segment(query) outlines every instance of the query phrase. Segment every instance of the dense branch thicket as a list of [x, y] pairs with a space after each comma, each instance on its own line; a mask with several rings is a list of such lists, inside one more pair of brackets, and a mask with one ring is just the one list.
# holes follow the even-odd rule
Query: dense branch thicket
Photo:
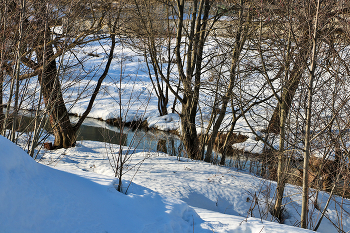
[[[349, 64], [350, 47], [349, 5], [347, 1], [326, 0], [268, 1], [246, 0], [142, 0], [120, 1], [0, 0], [0, 127], [2, 135], [9, 135], [14, 142], [19, 108], [37, 109], [35, 124], [37, 128], [41, 125], [40, 117], [47, 114], [55, 139], [54, 148], [70, 147], [75, 144], [77, 131], [90, 111], [116, 54], [114, 50], [117, 43], [122, 43], [143, 57], [157, 98], [159, 115], [167, 115], [171, 111], [178, 114], [181, 120], [181, 138], [188, 157], [209, 162], [213, 160], [213, 150], [220, 151], [221, 165], [225, 165], [225, 158], [237, 153], [231, 145], [249, 138], [238, 134], [237, 123], [249, 130], [249, 136], [263, 145], [261, 175], [277, 181], [276, 201], [270, 211], [279, 221], [283, 221], [283, 202], [285, 185], [290, 179], [303, 186], [303, 209], [300, 227], [311, 227], [307, 220], [310, 186], [317, 190], [323, 190], [349, 197], [349, 108], [350, 91], [349, 84], [350, 71]], [[69, 65], [65, 63], [65, 56], [73, 50], [95, 41], [110, 43], [108, 54], [104, 70], [95, 87], [87, 109], [74, 126], [70, 121], [62, 87]], [[37, 80], [39, 92], [29, 94], [28, 84]], [[25, 95], [32, 99], [34, 107], [22, 106]], [[38, 134], [34, 131], [33, 149], [38, 145]], [[83, 64], [84, 60], [77, 59], [76, 63]], [[176, 99], [170, 104], [171, 95]]]
[[[77, 130], [90, 111], [94, 100], [99, 90], [100, 83], [106, 76], [112, 60], [116, 34], [119, 23], [120, 10], [122, 9], [122, 3], [112, 7], [110, 2], [96, 3], [92, 4], [86, 1], [27, 1], [3, 1], [1, 12], [3, 34], [1, 56], [1, 70], [2, 84], [6, 79], [12, 80], [8, 100], [8, 105], [2, 125], [2, 133], [5, 134], [9, 119], [8, 115], [15, 82], [16, 84], [14, 112], [18, 111], [18, 94], [21, 81], [37, 77], [41, 87], [39, 99], [43, 96], [45, 107], [53, 133], [55, 137], [54, 148], [67, 148], [75, 144]], [[90, 105], [76, 125], [72, 125], [69, 119], [69, 115], [63, 99], [61, 73], [65, 68], [62, 60], [57, 63], [57, 59], [64, 59], [64, 55], [77, 46], [81, 46], [90, 42], [109, 37], [111, 38], [112, 43], [106, 67], [92, 96]], [[97, 34], [101, 29], [107, 34], [101, 36]], [[13, 115], [12, 123], [16, 122], [16, 114]], [[109, 7], [110, 11], [102, 10]], [[36, 104], [41, 105], [40, 101]]]

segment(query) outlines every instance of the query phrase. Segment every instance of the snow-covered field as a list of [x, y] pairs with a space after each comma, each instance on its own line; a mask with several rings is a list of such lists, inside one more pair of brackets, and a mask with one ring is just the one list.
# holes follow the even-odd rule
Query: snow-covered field
[[[200, 162], [188, 161], [177, 161], [175, 157], [162, 154], [140, 152], [132, 155], [132, 163], [136, 163], [146, 158], [136, 174], [126, 194], [115, 191], [113, 174], [106, 158], [106, 151], [104, 143], [84, 141], [83, 146], [80, 142], [77, 147], [46, 154], [43, 163], [55, 162], [48, 166], [36, 163], [20, 148], [0, 135], [0, 161], [0, 232], [187, 232], [309, 232], [302, 229], [271, 222], [261, 219], [258, 213], [258, 205], [253, 210], [253, 216], [247, 214], [247, 210], [255, 205], [254, 192], [265, 188], [267, 182], [253, 176], [228, 169]], [[135, 167], [124, 175], [125, 179], [123, 183], [125, 188], [129, 185], [129, 181], [135, 174]], [[298, 208], [298, 204], [294, 204], [294, 208], [288, 208], [291, 214], [286, 222], [290, 224], [296, 220], [294, 215]], [[332, 232], [331, 224], [324, 220], [321, 232]], [[289, 186], [290, 190], [296, 189]]]
[[[180, 131], [180, 118], [176, 112], [167, 116], [159, 117], [158, 106], [158, 100], [150, 78], [144, 57], [134, 50], [122, 43], [118, 43], [114, 51], [114, 57], [109, 72], [102, 85], [93, 107], [88, 117], [105, 120], [120, 117], [127, 122], [140, 119], [148, 121], [150, 127], [165, 131], [174, 130]], [[75, 114], [79, 116], [83, 114], [87, 107], [92, 93], [102, 72], [107, 61], [109, 46], [109, 42], [105, 40], [100, 42], [94, 42], [89, 44], [84, 47], [74, 49], [58, 59], [57, 60], [57, 66], [62, 63], [59, 59], [64, 59], [63, 63], [70, 69], [61, 69], [62, 88], [66, 105], [70, 113]], [[205, 84], [200, 95], [200, 109], [196, 117], [198, 133], [204, 133], [209, 121], [214, 99], [212, 92], [213, 84]], [[234, 133], [246, 135], [250, 137], [245, 143], [234, 145], [239, 148], [256, 153], [261, 152], [262, 147], [262, 143], [254, 140], [255, 136], [251, 131], [242, 117], [236, 124]], [[37, 93], [26, 98], [21, 106], [22, 109], [36, 109], [36, 101], [31, 98], [38, 96], [39, 84], [35, 78], [29, 81], [28, 89], [30, 94]], [[178, 79], [177, 68], [173, 64], [163, 63], [164, 70], [168, 64], [171, 66], [171, 75], [174, 85], [177, 85]], [[228, 129], [232, 121], [231, 108], [229, 107], [221, 128]], [[169, 91], [168, 113], [171, 113], [174, 99], [174, 95]], [[259, 130], [265, 128], [266, 121], [260, 121], [261, 125], [255, 124]], [[250, 83], [249, 87], [253, 92], [261, 84], [254, 84]], [[181, 105], [178, 101], [175, 107], [177, 112], [181, 112]], [[202, 75], [205, 80], [211, 75], [209, 71]], [[261, 107], [253, 109], [256, 112], [261, 112]], [[264, 112], [262, 119], [267, 117]], [[91, 57], [89, 54], [95, 54]]]
[[[245, 172], [198, 161], [192, 161], [184, 158], [178, 159], [165, 154], [140, 151], [131, 154], [124, 175], [123, 189], [128, 191], [126, 195], [116, 191], [114, 173], [107, 158], [118, 152], [118, 147], [100, 142], [80, 141], [75, 148], [45, 151], [38, 164], [19, 148], [0, 135], [0, 232], [235, 232], [308, 232], [302, 229], [293, 227], [299, 225], [301, 205], [301, 188], [287, 185], [285, 192], [284, 205], [285, 224], [278, 224], [269, 212], [274, 202], [276, 183], [259, 178]], [[144, 58], [130, 49], [119, 44], [115, 51], [115, 57], [108, 76], [104, 82], [89, 117], [104, 119], [119, 118], [120, 107], [124, 121], [147, 119], [149, 126], [163, 130], [179, 130], [179, 116], [175, 114], [159, 117], [157, 99], [145, 66]], [[64, 57], [66, 64], [76, 64], [76, 57], [83, 60], [88, 58], [83, 67], [77, 66], [63, 74], [62, 87], [69, 112], [80, 115], [84, 112], [88, 104], [90, 95], [105, 64], [108, 45], [103, 47], [97, 43], [85, 48], [80, 48]], [[350, 232], [350, 200], [333, 197], [318, 232]], [[236, 123], [236, 132], [250, 136], [247, 141], [235, 146], [255, 153], [260, 152], [263, 145], [261, 141], [257, 141], [243, 118]], [[208, 105], [213, 98], [207, 93], [201, 93], [200, 110], [197, 115], [199, 132], [205, 128], [210, 113]], [[310, 202], [310, 215], [309, 228], [313, 229], [321, 215], [320, 211], [314, 208], [314, 204]], [[272, 111], [258, 107], [253, 110], [262, 119], [268, 119]], [[321, 211], [329, 197], [327, 193], [319, 192], [318, 205]], [[25, 101], [22, 108], [35, 109], [30, 98]], [[28, 90], [33, 93], [39, 85], [31, 80]], [[263, 129], [266, 121], [256, 120], [254, 127]], [[171, 107], [174, 96], [170, 93], [168, 111], [171, 112]], [[228, 125], [232, 117], [228, 113], [224, 121]], [[85, 56], [91, 53], [98, 55], [93, 57]], [[180, 105], [175, 107], [180, 113]], [[334, 225], [343, 227], [338, 230]], [[172, 74], [176, 77], [175, 68]], [[312, 195], [311, 202], [316, 197]]]

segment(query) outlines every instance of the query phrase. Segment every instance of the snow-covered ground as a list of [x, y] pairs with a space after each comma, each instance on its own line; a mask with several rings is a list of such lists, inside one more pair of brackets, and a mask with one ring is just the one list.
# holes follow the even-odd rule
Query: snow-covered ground
[[[2, 162], [0, 166], [0, 215], [0, 232], [194, 232], [221, 232], [304, 232], [304, 230], [291, 226], [299, 224], [301, 204], [301, 191], [299, 187], [288, 185], [285, 192], [285, 224], [279, 224], [269, 213], [269, 208], [273, 203], [276, 183], [259, 178], [247, 173], [198, 161], [193, 161], [183, 158], [178, 158], [162, 153], [136, 151], [129, 155], [129, 161], [124, 169], [123, 190], [127, 195], [119, 193], [115, 190], [117, 181], [109, 161], [119, 148], [119, 145], [111, 145], [101, 142], [85, 141], [79, 142], [75, 148], [45, 151], [39, 165], [35, 162], [21, 149], [4, 138], [0, 136], [0, 158]], [[341, 220], [344, 232], [350, 230], [349, 207], [350, 202], [337, 197], [333, 199], [318, 231], [323, 232], [337, 232], [330, 220], [338, 225]], [[320, 212], [314, 209], [310, 202], [310, 228], [314, 227], [320, 216]], [[320, 191], [318, 203], [322, 210], [327, 200], [328, 194]], [[123, 147], [124, 156], [128, 148]]]
[[[150, 127], [165, 131], [174, 130], [180, 131], [180, 119], [177, 113], [170, 114], [167, 116], [159, 117], [158, 106], [158, 100], [149, 75], [145, 59], [141, 54], [122, 43], [118, 43], [114, 51], [114, 57], [108, 74], [102, 84], [100, 91], [88, 116], [92, 118], [105, 120], [120, 117], [127, 122], [140, 119], [148, 121]], [[61, 68], [61, 81], [64, 98], [70, 113], [75, 114], [79, 116], [83, 114], [87, 107], [92, 93], [102, 72], [107, 61], [107, 56], [106, 51], [109, 51], [109, 43], [107, 40], [91, 43], [83, 47], [74, 49], [63, 56], [57, 59], [57, 65], [64, 63], [69, 69]], [[198, 133], [204, 133], [209, 121], [214, 99], [213, 93], [214, 83], [207, 83], [203, 82], [203, 89], [200, 94], [200, 111], [197, 112], [196, 120]], [[242, 117], [236, 124], [235, 133], [246, 135], [250, 137], [244, 144], [235, 144], [236, 147], [255, 153], [261, 152], [262, 147], [262, 143], [254, 140], [255, 136], [251, 131]], [[22, 109], [36, 109], [36, 105], [38, 96], [39, 84], [36, 78], [32, 78], [28, 84], [23, 82], [28, 88], [30, 96], [24, 98], [24, 102], [21, 106]], [[223, 122], [222, 127], [228, 129], [232, 120], [231, 111], [229, 107]], [[171, 75], [174, 85], [177, 85], [178, 81], [177, 67], [170, 63], [171, 68]], [[174, 95], [169, 91], [168, 113], [171, 113], [174, 99]], [[251, 92], [259, 88], [260, 84], [249, 83], [249, 88]], [[266, 121], [260, 121], [261, 125], [254, 124], [259, 130], [265, 127]], [[202, 74], [204, 80], [211, 76], [210, 71]], [[178, 101], [175, 108], [177, 112], [181, 112], [181, 105]], [[208, 46], [207, 50], [214, 51], [215, 44]], [[254, 112], [261, 112], [262, 108], [255, 108]], [[265, 113], [267, 109], [263, 109], [264, 113], [262, 118], [268, 118]], [[162, 65], [164, 69], [169, 65], [165, 63]], [[64, 59], [63, 63], [58, 59]], [[91, 57], [89, 54], [95, 54]], [[35, 100], [31, 99], [36, 96]]]
[[[259, 178], [241, 171], [197, 161], [173, 157], [163, 154], [138, 151], [131, 155], [124, 174], [124, 190], [128, 190], [126, 195], [115, 191], [115, 178], [108, 157], [116, 154], [118, 147], [99, 142], [86, 141], [80, 142], [73, 148], [46, 152], [38, 165], [20, 149], [0, 136], [0, 232], [240, 232], [303, 232], [303, 229], [291, 227], [299, 224], [301, 205], [301, 188], [289, 185], [286, 187], [284, 200], [285, 224], [278, 224], [269, 212], [274, 199], [276, 183]], [[145, 66], [144, 58], [130, 49], [119, 44], [116, 49], [115, 57], [108, 76], [104, 82], [89, 117], [104, 119], [118, 118], [121, 107], [124, 122], [146, 118], [150, 126], [162, 130], [179, 130], [179, 116], [175, 114], [159, 117], [157, 99]], [[82, 59], [89, 58], [82, 67], [78, 66], [62, 74], [62, 82], [66, 104], [71, 113], [81, 115], [87, 107], [90, 95], [105, 63], [108, 45], [103, 48], [100, 44], [96, 43], [76, 50], [74, 56], [67, 54], [64, 58], [66, 64], [77, 64], [76, 58]], [[339, 232], [334, 226], [342, 226], [342, 232], [350, 231], [349, 200], [333, 197], [318, 232]], [[237, 132], [250, 136], [247, 141], [235, 146], [254, 152], [260, 152], [263, 144], [255, 139], [243, 118], [236, 123]], [[200, 102], [200, 110], [197, 115], [199, 132], [205, 127], [210, 116], [210, 102], [212, 98], [208, 93], [202, 92]], [[320, 217], [320, 213], [311, 202], [309, 227], [313, 228]], [[269, 109], [258, 107], [254, 109], [256, 115], [261, 115], [259, 119], [268, 119], [274, 105]], [[326, 192], [319, 192], [318, 205], [322, 211], [329, 196]], [[21, 108], [36, 109], [29, 97]], [[37, 90], [38, 84], [32, 81], [28, 84], [30, 94]], [[254, 127], [262, 130], [266, 121], [255, 120]], [[174, 96], [170, 94], [168, 109], [170, 113]], [[228, 125], [232, 118], [229, 113], [223, 121]], [[90, 53], [98, 55], [91, 57], [85, 55]], [[180, 113], [180, 105], [175, 107]], [[172, 70], [174, 77], [177, 71]]]
[[[261, 220], [259, 216], [251, 217], [247, 215], [246, 211], [254, 202], [249, 192], [262, 185], [262, 181], [250, 175], [241, 173], [199, 162], [182, 162], [173, 157], [163, 154], [138, 153], [132, 156], [132, 164], [146, 158], [125, 195], [116, 191], [115, 182], [106, 158], [105, 147], [104, 143], [86, 141], [74, 148], [56, 151], [46, 155], [45, 163], [60, 156], [60, 160], [48, 166], [36, 163], [33, 159], [20, 148], [0, 135], [0, 187], [0, 232], [153, 232], [287, 232], [309, 232], [302, 229]], [[135, 172], [135, 168], [125, 174], [124, 189], [128, 186]], [[258, 211], [254, 210], [254, 216]]]

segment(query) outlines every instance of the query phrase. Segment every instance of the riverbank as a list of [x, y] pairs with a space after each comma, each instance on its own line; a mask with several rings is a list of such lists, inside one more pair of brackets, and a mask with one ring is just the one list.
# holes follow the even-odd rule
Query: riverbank
[[[189, 159], [170, 156], [164, 153], [144, 152], [139, 150], [127, 152], [128, 148], [123, 146], [123, 154], [129, 157], [124, 176], [125, 184], [124, 189], [128, 188], [128, 181], [132, 180], [134, 184], [145, 187], [164, 196], [179, 199], [196, 210], [202, 219], [206, 219], [205, 226], [215, 232], [302, 232], [299, 228], [292, 229], [285, 225], [293, 225], [300, 220], [301, 198], [300, 187], [290, 185], [286, 187], [285, 214], [284, 225], [277, 224], [269, 225], [271, 221], [278, 221], [270, 215], [269, 208], [274, 202], [274, 195], [276, 187], [276, 182], [263, 179], [250, 174], [228, 167], [217, 166], [201, 161], [193, 161]], [[113, 158], [113, 152], [119, 151], [119, 145], [106, 146], [105, 143], [89, 141], [77, 142], [77, 147], [66, 149], [60, 149], [56, 151], [46, 151], [41, 162], [60, 170], [72, 172], [84, 177], [96, 177], [100, 175], [110, 178], [114, 177], [114, 172], [109, 161]], [[327, 217], [332, 221], [337, 221], [337, 214], [333, 202], [340, 202], [341, 198], [335, 197], [330, 206]], [[335, 230], [330, 220], [324, 219], [318, 231], [323, 232], [332, 232]], [[320, 206], [324, 206], [329, 194], [320, 191], [319, 196]], [[314, 223], [319, 217], [319, 212], [310, 206], [310, 217]], [[344, 230], [350, 230], [350, 222], [344, 220]], [[344, 205], [346, 212], [348, 207]]]
[[[108, 162], [105, 143], [89, 141], [78, 142], [76, 147], [47, 152], [39, 165], [18, 147], [0, 135], [0, 146], [5, 149], [0, 151], [0, 186], [3, 187], [0, 192], [0, 229], [9, 232], [120, 232], [129, 232], [133, 233], [144, 232], [188, 232], [206, 233], [215, 232], [243, 232], [260, 233], [264, 232], [289, 233], [306, 232], [310, 231], [269, 221], [259, 217], [257, 206], [252, 209], [252, 218], [249, 213], [249, 209], [255, 201], [252, 191], [264, 184], [262, 179], [225, 168], [220, 169], [207, 163], [183, 160], [179, 161], [175, 158], [164, 154], [155, 153], [135, 152], [131, 157], [128, 169], [124, 176], [123, 186], [125, 194], [117, 192], [114, 186], [117, 182], [114, 177], [113, 171]], [[330, 232], [329, 224], [325, 221], [321, 226], [324, 232]], [[295, 211], [292, 211], [289, 218], [293, 220]], [[261, 198], [261, 206], [265, 204]]]

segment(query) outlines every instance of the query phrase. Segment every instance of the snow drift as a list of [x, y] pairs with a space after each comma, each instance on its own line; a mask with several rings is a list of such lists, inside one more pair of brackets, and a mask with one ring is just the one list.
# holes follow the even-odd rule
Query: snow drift
[[125, 195], [116, 191], [112, 185], [102, 185], [77, 175], [57, 170], [37, 163], [32, 159], [20, 148], [0, 135], [0, 188], [0, 232], [192, 232], [194, 222], [198, 223], [202, 221], [198, 216], [188, 205], [181, 201], [162, 197], [158, 194], [140, 186], [134, 185], [133, 192], [129, 195]]

